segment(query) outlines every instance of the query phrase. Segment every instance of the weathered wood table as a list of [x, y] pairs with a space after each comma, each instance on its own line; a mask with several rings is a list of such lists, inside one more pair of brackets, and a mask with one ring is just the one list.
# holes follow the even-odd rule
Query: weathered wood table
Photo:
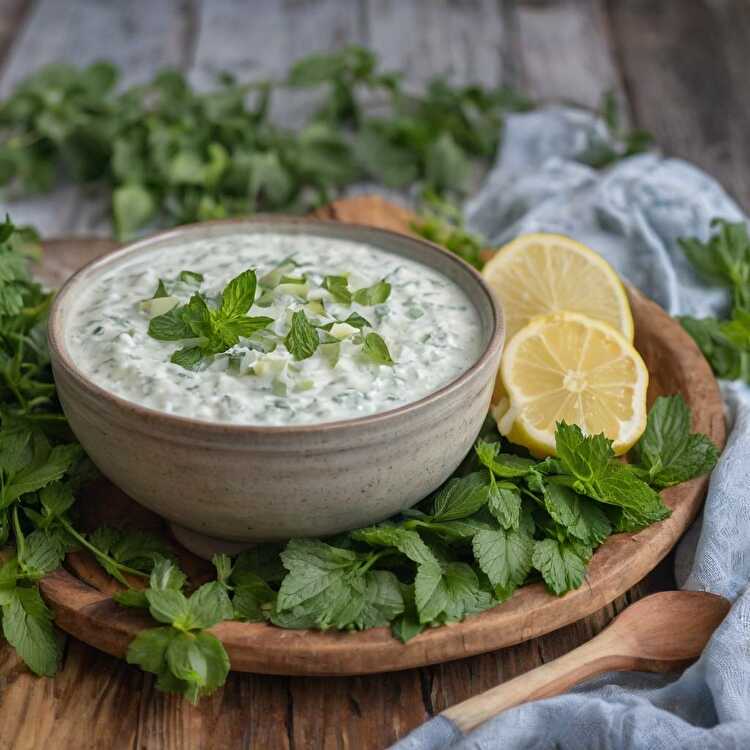
[[[745, 53], [750, 32], [750, 2], [737, 0], [222, 0], [0, 0], [0, 97], [39, 65], [60, 60], [82, 63], [111, 58], [124, 69], [126, 83], [138, 82], [165, 65], [187, 70], [195, 84], [207, 84], [217, 70], [228, 69], [245, 78], [284, 72], [291, 60], [309, 52], [354, 42], [374, 48], [387, 67], [402, 69], [416, 86], [437, 73], [451, 72], [457, 80], [511, 84], [538, 98], [570, 100], [593, 108], [606, 90], [615, 90], [633, 124], [651, 131], [665, 151], [693, 160], [719, 178], [744, 208], [750, 207], [750, 105], [746, 96]], [[441, 709], [561, 655], [598, 632], [626, 604], [650, 591], [673, 587], [669, 559], [628, 594], [594, 616], [545, 637], [500, 652], [419, 670], [360, 678], [308, 679], [232, 674], [224, 688], [195, 708], [178, 697], [157, 693], [151, 677], [68, 637], [62, 671], [52, 680], [30, 676], [6, 646], [0, 644], [0, 748], [269, 748], [384, 748]], [[106, 207], [97, 196], [66, 186], [53, 194], [5, 207], [18, 222], [34, 223], [46, 237], [80, 234], [107, 236]], [[278, 99], [274, 115], [291, 123], [312, 106], [308, 95], [289, 95]]]

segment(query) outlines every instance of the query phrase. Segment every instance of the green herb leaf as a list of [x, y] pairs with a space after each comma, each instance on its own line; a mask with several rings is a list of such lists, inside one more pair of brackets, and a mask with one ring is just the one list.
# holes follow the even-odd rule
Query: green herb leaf
[[439, 490], [434, 499], [432, 509], [432, 520], [440, 522], [466, 518], [474, 514], [488, 502], [491, 487], [489, 478], [486, 472], [475, 472], [464, 477], [451, 479]]
[[303, 360], [312, 356], [318, 348], [319, 340], [317, 331], [308, 320], [304, 312], [300, 310], [293, 313], [292, 318], [291, 326], [284, 342], [286, 347], [296, 360]]
[[391, 285], [384, 279], [368, 287], [357, 290], [353, 293], [352, 298], [356, 303], [366, 306], [371, 306], [384, 303], [390, 295], [391, 291]]
[[471, 567], [465, 563], [453, 562], [442, 566], [434, 563], [420, 565], [415, 580], [415, 601], [421, 623], [439, 622], [443, 623], [460, 621], [467, 615], [487, 609], [492, 601], [490, 594], [481, 588], [477, 576]]
[[327, 290], [332, 296], [336, 302], [347, 305], [351, 304], [352, 300], [352, 295], [348, 287], [348, 278], [344, 276], [332, 276], [328, 275], [323, 278], [323, 288]]
[[586, 568], [585, 561], [579, 556], [571, 545], [552, 539], [545, 539], [534, 543], [532, 562], [534, 568], [540, 572], [549, 589], [559, 597], [568, 591], [579, 587], [584, 579]]
[[391, 357], [390, 353], [386, 344], [382, 337], [378, 334], [374, 332], [368, 332], [365, 337], [362, 348], [363, 353], [373, 362], [380, 365], [391, 366], [395, 364]]
[[257, 283], [256, 275], [254, 270], [246, 270], [230, 281], [223, 291], [219, 311], [220, 316], [226, 319], [245, 315], [254, 302]]
[[[178, 279], [182, 282], [196, 286], [200, 286], [204, 282], [204, 277], [201, 273], [188, 270], [184, 270], [179, 273]], [[163, 283], [160, 279], [160, 287], [163, 288]], [[167, 296], [166, 294], [159, 296]]]
[[496, 598], [501, 601], [506, 599], [512, 594], [513, 590], [522, 584], [532, 568], [532, 557], [535, 546], [534, 540], [520, 531], [511, 529], [480, 530], [473, 536], [472, 549], [480, 568], [488, 577], [494, 588]]
[[680, 395], [668, 397], [661, 397], [656, 400], [648, 416], [647, 428], [633, 450], [634, 457], [638, 465], [648, 473], [649, 483], [658, 487], [672, 486], [709, 472], [717, 462], [718, 450], [707, 436], [700, 434], [691, 434], [691, 417], [690, 410]]

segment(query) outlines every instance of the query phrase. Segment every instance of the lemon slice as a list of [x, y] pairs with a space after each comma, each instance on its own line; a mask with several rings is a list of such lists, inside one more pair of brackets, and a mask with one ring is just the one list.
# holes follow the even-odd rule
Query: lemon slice
[[508, 344], [501, 364], [501, 376], [507, 402], [499, 405], [496, 414], [499, 430], [513, 442], [526, 446], [536, 456], [554, 455], [555, 449], [555, 428], [558, 421], [576, 424], [588, 435], [603, 433], [612, 440], [615, 453], [622, 454], [630, 448], [645, 430], [647, 416], [646, 399], [648, 371], [640, 355], [623, 335], [609, 325], [576, 313], [563, 312], [537, 318], [517, 333]]
[[562, 311], [576, 312], [609, 324], [621, 332], [630, 343], [633, 339], [633, 321], [625, 289], [613, 268], [598, 254], [586, 246], [566, 236], [546, 233], [523, 234], [500, 249], [484, 267], [482, 275], [498, 296], [504, 308], [507, 340], [536, 316]]

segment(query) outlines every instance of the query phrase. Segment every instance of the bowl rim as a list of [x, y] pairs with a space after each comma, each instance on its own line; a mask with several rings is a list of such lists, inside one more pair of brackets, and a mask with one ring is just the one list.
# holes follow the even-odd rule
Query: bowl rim
[[[196, 222], [161, 231], [125, 245], [91, 260], [69, 277], [57, 292], [50, 309], [48, 321], [48, 340], [52, 365], [61, 368], [81, 389], [131, 415], [177, 427], [187, 427], [209, 433], [227, 435], [309, 435], [313, 433], [328, 433], [346, 428], [369, 427], [424, 409], [461, 389], [496, 356], [502, 351], [505, 337], [505, 326], [503, 309], [495, 294], [475, 268], [453, 253], [423, 238], [370, 225], [280, 214], [257, 214], [252, 216]], [[419, 399], [388, 410], [355, 418], [316, 423], [284, 425], [243, 424], [206, 420], [174, 414], [145, 406], [118, 395], [95, 383], [75, 364], [67, 348], [62, 316], [67, 300], [82, 276], [98, 265], [104, 265], [150, 245], [189, 235], [210, 226], [229, 227], [252, 224], [288, 226], [338, 229], [359, 232], [365, 230], [368, 235], [396, 238], [425, 246], [436, 252], [470, 278], [484, 295], [491, 309], [491, 329], [487, 345], [470, 367], [449, 382]], [[389, 252], [372, 240], [348, 238], [374, 246], [384, 252]], [[441, 271], [430, 264], [422, 261], [414, 261]], [[470, 298], [472, 305], [478, 310], [478, 304]], [[331, 239], [341, 239], [333, 234]]]

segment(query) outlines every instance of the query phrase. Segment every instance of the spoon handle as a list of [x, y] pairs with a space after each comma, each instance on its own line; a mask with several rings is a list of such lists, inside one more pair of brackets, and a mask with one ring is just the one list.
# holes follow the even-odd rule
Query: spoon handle
[[507, 709], [528, 701], [554, 696], [588, 678], [610, 671], [630, 668], [633, 661], [632, 657], [617, 655], [606, 631], [581, 646], [558, 658], [443, 711], [442, 715], [453, 721], [462, 731], [469, 732], [492, 717]]

